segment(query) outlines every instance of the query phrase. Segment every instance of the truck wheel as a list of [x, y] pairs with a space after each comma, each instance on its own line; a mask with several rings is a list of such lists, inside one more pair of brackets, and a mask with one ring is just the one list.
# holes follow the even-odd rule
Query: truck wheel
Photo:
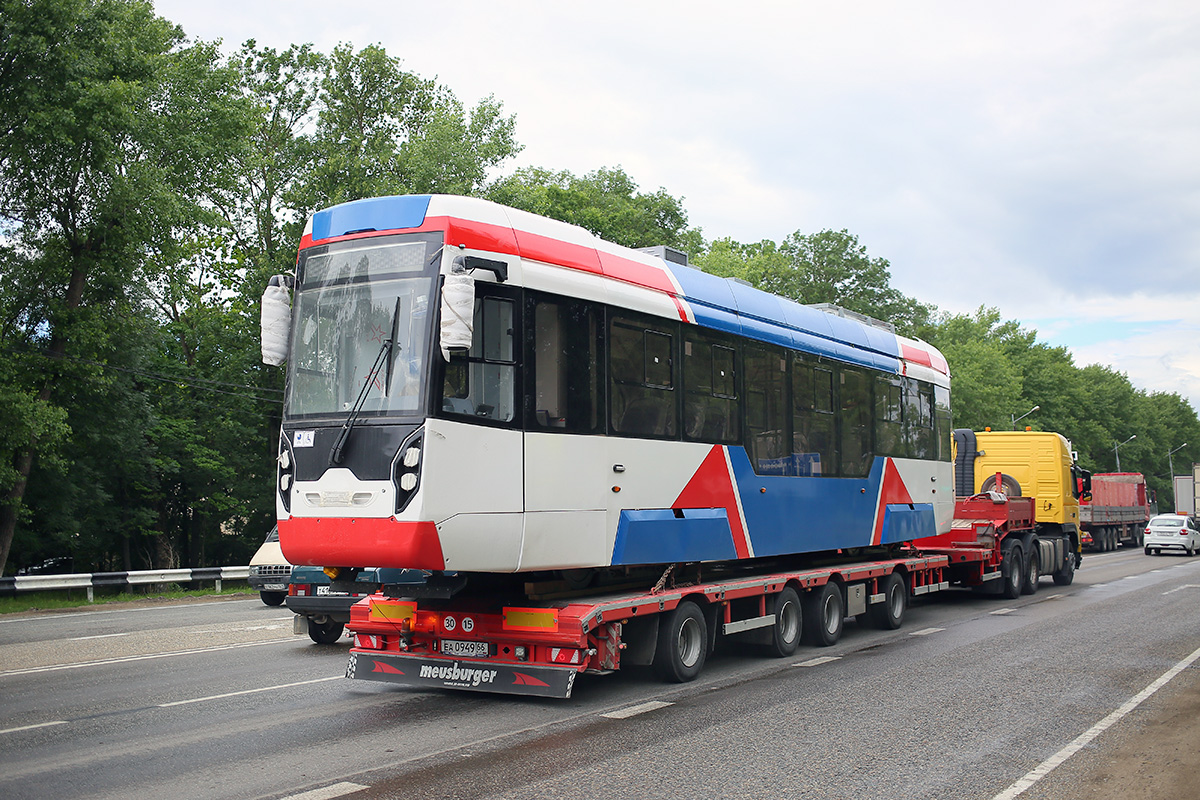
[[772, 629], [772, 638], [769, 649], [772, 654], [779, 657], [788, 657], [796, 651], [801, 637], [802, 627], [802, 615], [799, 597], [793, 588], [787, 587], [774, 597], [774, 608], [775, 622]]
[[1073, 581], [1075, 570], [1075, 557], [1074, 553], [1068, 552], [1064, 561], [1060, 569], [1053, 574], [1054, 584], [1062, 586], [1070, 585]]
[[803, 606], [804, 616], [803, 629], [809, 643], [819, 646], [829, 646], [834, 644], [840, 639], [844, 622], [844, 603], [840, 588], [836, 583], [828, 582], [824, 586], [805, 595]]
[[1004, 582], [1002, 596], [1007, 599], [1016, 599], [1020, 596], [1023, 585], [1024, 563], [1022, 551], [1020, 545], [1013, 545], [1004, 552], [1002, 566], [1002, 578]]
[[700, 672], [704, 665], [708, 649], [706, 621], [700, 608], [693, 601], [682, 601], [660, 624], [656, 650], [653, 662], [654, 669], [663, 680], [680, 683], [693, 680]]
[[1029, 550], [1025, 557], [1025, 561], [1023, 573], [1023, 581], [1021, 589], [1022, 594], [1033, 594], [1038, 591], [1041, 574], [1038, 542], [1034, 538], [1029, 544]]
[[873, 627], [886, 630], [894, 630], [901, 627], [907, 607], [907, 587], [903, 578], [900, 574], [894, 572], [886, 577], [881, 583], [881, 592], [884, 596], [884, 601], [868, 607], [868, 620]]
[[278, 606], [282, 604], [286, 597], [286, 593], [275, 591], [260, 591], [260, 597], [263, 603], [268, 606]]
[[984, 480], [981, 486], [980, 492], [985, 493], [991, 491], [998, 491], [1010, 497], [1017, 497], [1021, 496], [1021, 488], [1019, 483], [1012, 477], [1006, 474], [1001, 473], [1001, 477], [999, 486], [997, 486], [995, 474]]

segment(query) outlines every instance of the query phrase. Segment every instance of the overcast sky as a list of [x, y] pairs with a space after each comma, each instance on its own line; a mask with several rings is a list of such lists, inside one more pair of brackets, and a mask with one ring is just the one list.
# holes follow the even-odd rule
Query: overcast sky
[[534, 165], [580, 173], [619, 165], [647, 192], [662, 188], [678, 198], [708, 239], [781, 240], [793, 231], [847, 230], [891, 266], [894, 287], [955, 314], [990, 305], [1054, 345], [1068, 345], [1079, 366], [1100, 362], [1125, 373], [1142, 390], [1178, 392], [1200, 410], [1200, 3], [1195, 0], [1011, 0], [1007, 3], [768, 0], [574, 3], [560, 0], [423, 2], [391, 1], [155, 0], [156, 11], [199, 40], [222, 39], [228, 52], [247, 39], [278, 48], [308, 41], [327, 54], [337, 43], [380, 44], [409, 71], [444, 84], [468, 106], [492, 94], [516, 117], [518, 141], [526, 147], [512, 166]]

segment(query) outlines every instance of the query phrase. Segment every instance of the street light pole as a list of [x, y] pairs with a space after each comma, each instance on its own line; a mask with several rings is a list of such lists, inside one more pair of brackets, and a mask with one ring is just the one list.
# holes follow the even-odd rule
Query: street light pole
[[1115, 445], [1114, 452], [1116, 459], [1116, 471], [1121, 472], [1119, 456], [1119, 448], [1136, 438], [1136, 433], [1126, 440]]
[[1039, 410], [1041, 405], [1036, 405], [1019, 417], [1012, 414], [1009, 415], [1012, 419], [1012, 428], [1015, 432], [1017, 430], [1016, 423], [1020, 420]]
[[1174, 453], [1187, 446], [1187, 441], [1181, 445], [1169, 451], [1168, 455], [1169, 461], [1169, 468], [1170, 474], [1173, 482], [1174, 475], [1173, 466], [1173, 462], [1172, 457]]

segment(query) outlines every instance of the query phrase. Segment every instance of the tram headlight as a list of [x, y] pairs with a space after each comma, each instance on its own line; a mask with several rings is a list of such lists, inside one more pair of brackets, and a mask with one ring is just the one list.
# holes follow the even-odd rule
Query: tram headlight
[[396, 513], [400, 512], [408, 505], [418, 488], [420, 480], [420, 468], [422, 453], [422, 438], [419, 431], [402, 444], [399, 450], [397, 458], [393, 466], [393, 479], [396, 489]]
[[277, 460], [277, 491], [284, 507], [290, 514], [290, 492], [293, 483], [295, 464], [291, 455], [287, 436], [281, 434], [279, 453]]

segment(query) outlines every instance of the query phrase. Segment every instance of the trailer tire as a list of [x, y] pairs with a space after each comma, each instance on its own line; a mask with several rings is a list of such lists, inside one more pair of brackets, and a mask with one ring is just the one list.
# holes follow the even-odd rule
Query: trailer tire
[[803, 629], [803, 618], [799, 597], [794, 588], [787, 587], [774, 596], [773, 603], [775, 621], [772, 627], [772, 637], [769, 647], [770, 652], [777, 657], [787, 657], [792, 655], [798, 647]]
[[1053, 579], [1055, 584], [1061, 586], [1070, 585], [1073, 581], [1075, 570], [1075, 554], [1072, 552], [1068, 552], [1061, 567], [1057, 571], [1053, 573]]
[[310, 618], [308, 622], [308, 633], [313, 642], [317, 644], [334, 644], [340, 639], [344, 631], [344, 624], [327, 619], [319, 623]]
[[1002, 596], [1007, 599], [1018, 599], [1021, 593], [1024, 581], [1024, 564], [1022, 548], [1015, 544], [1004, 552], [1002, 566], [1002, 577], [1003, 583]]
[[665, 681], [680, 683], [693, 680], [703, 668], [708, 651], [708, 625], [700, 608], [692, 601], [684, 600], [660, 622], [657, 644], [653, 664], [655, 672]]
[[265, 605], [274, 607], [282, 605], [287, 595], [285, 592], [273, 591], [260, 591], [260, 598]]
[[1027, 543], [1027, 551], [1025, 555], [1024, 568], [1022, 572], [1022, 582], [1021, 593], [1029, 595], [1038, 592], [1041, 575], [1038, 540], [1034, 538]]
[[893, 572], [882, 581], [881, 592], [884, 596], [884, 601], [871, 605], [868, 609], [868, 620], [873, 627], [885, 630], [895, 630], [902, 626], [907, 606], [907, 587], [901, 574]]
[[810, 591], [804, 598], [803, 607], [804, 612], [803, 629], [808, 643], [819, 646], [830, 646], [837, 643], [842, 633], [844, 622], [844, 602], [839, 585], [831, 581], [818, 589]]

